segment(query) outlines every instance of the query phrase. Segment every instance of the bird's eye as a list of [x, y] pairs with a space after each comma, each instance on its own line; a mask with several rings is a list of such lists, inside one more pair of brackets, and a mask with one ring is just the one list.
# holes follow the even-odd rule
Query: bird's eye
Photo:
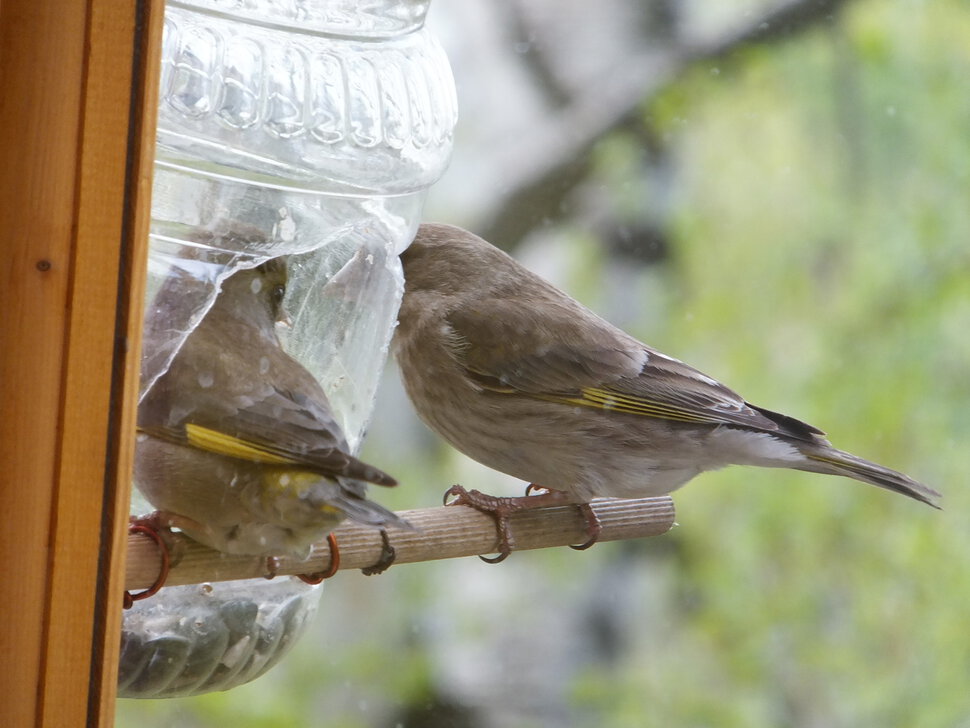
[[276, 285], [271, 289], [270, 296], [272, 301], [276, 306], [281, 305], [284, 299], [286, 290], [284, 285]]

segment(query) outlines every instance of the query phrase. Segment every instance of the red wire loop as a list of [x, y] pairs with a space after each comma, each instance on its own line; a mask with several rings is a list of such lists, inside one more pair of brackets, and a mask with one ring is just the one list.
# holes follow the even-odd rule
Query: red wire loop
[[162, 564], [158, 575], [154, 583], [149, 588], [134, 594], [125, 590], [123, 604], [125, 609], [130, 609], [136, 601], [142, 600], [153, 596], [164, 584], [168, 577], [170, 569], [170, 557], [168, 548], [157, 529], [143, 524], [129, 524], [129, 534], [138, 533], [144, 534], [153, 540], [159, 549]]
[[301, 580], [310, 585], [315, 585], [319, 584], [335, 575], [339, 569], [340, 563], [340, 552], [335, 535], [331, 532], [327, 537], [328, 544], [330, 552], [330, 564], [328, 570], [310, 574], [303, 574], [297, 575]]

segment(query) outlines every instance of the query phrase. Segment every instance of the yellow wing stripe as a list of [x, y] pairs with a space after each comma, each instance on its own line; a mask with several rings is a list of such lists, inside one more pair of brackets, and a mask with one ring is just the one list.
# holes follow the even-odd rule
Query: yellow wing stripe
[[301, 461], [275, 453], [257, 445], [219, 431], [194, 424], [186, 424], [185, 429], [188, 444], [203, 450], [217, 454], [261, 463], [283, 465], [298, 465]]
[[539, 399], [624, 413], [690, 423], [715, 423], [720, 421], [717, 417], [700, 415], [683, 408], [595, 388], [583, 388], [580, 397], [575, 397], [548, 395], [530, 395]]
[[660, 403], [595, 388], [587, 388], [583, 390], [584, 397], [607, 409], [616, 409], [621, 411], [689, 422], [714, 422], [719, 420], [715, 417], [701, 415], [678, 406]]
[[806, 454], [809, 459], [830, 464], [855, 473], [872, 475], [871, 469], [861, 464], [857, 464], [831, 457], [814, 454]]

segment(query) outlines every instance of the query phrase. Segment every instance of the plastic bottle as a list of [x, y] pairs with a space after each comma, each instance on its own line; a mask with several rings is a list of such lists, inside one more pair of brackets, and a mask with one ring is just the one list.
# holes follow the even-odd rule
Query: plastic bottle
[[[289, 256], [290, 277], [285, 304], [293, 324], [284, 346], [320, 380], [353, 448], [358, 445], [371, 410], [404, 283], [397, 255], [413, 237], [427, 188], [442, 174], [449, 158], [457, 113], [453, 79], [441, 48], [423, 26], [429, 2], [402, 0], [179, 0], [166, 6], [142, 374], [142, 393], [163, 373], [182, 342], [213, 301], [220, 281], [239, 268], [281, 255]], [[227, 689], [255, 678], [273, 665], [300, 635], [316, 609], [321, 590], [283, 578], [167, 588], [125, 613], [119, 688], [121, 697], [174, 697]], [[161, 283], [177, 275], [183, 295], [162, 302], [154, 299]]]

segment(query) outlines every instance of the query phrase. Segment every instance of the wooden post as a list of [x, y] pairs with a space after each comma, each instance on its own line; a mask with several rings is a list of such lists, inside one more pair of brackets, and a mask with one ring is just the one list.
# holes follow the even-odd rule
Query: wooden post
[[163, 3], [158, 0], [1, 0], [0, 11], [0, 234], [4, 246], [0, 279], [0, 501], [0, 560], [4, 565], [0, 593], [5, 615], [0, 623], [0, 695], [0, 726], [107, 726], [113, 723], [142, 303]]

